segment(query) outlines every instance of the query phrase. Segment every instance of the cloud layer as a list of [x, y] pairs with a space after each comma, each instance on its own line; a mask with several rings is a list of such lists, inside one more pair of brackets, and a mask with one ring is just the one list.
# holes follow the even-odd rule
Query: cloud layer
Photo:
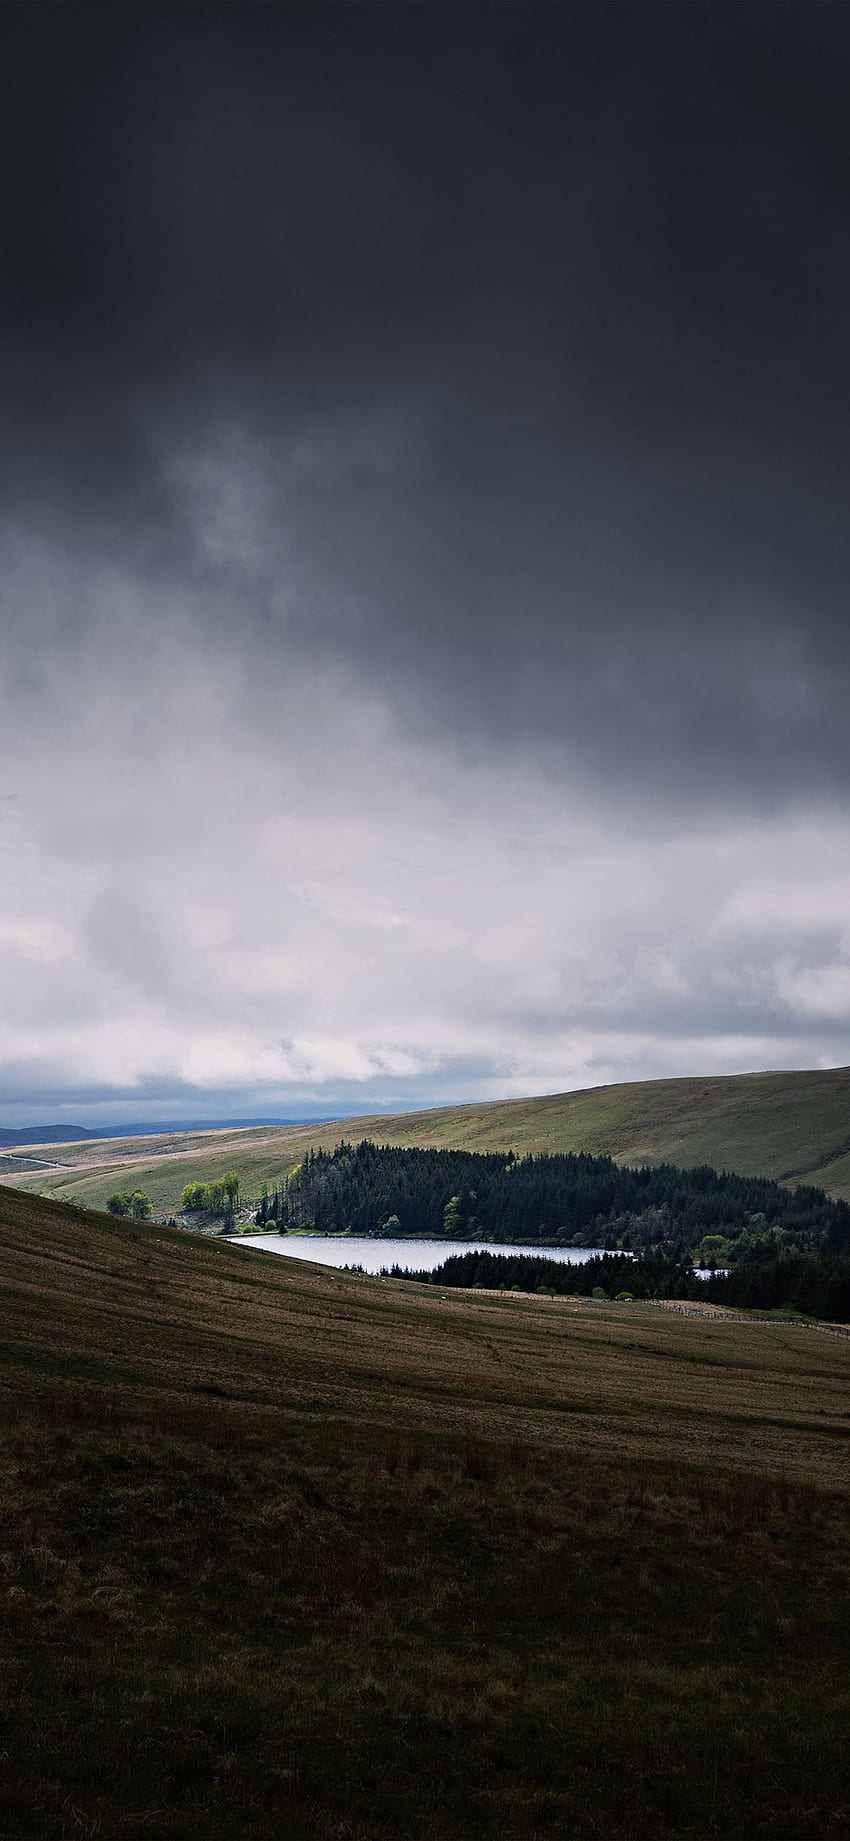
[[830, 6], [751, 8], [412, 6], [64, 8], [36, 18], [10, 8], [4, 128], [20, 174], [2, 305], [5, 431], [0, 440], [0, 658], [3, 674], [0, 1116], [7, 1120], [341, 1111], [518, 1093], [650, 1075], [850, 1062], [846, 522], [842, 436], [850, 405], [845, 329], [850, 259], [842, 155], [850, 27]]

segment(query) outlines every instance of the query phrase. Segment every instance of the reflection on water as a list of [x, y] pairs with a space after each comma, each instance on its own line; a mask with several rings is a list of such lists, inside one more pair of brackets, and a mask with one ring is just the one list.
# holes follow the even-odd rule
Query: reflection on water
[[261, 1248], [279, 1254], [337, 1267], [360, 1266], [366, 1273], [375, 1274], [394, 1265], [417, 1271], [433, 1270], [451, 1256], [481, 1249], [497, 1253], [542, 1256], [567, 1264], [582, 1264], [601, 1249], [554, 1246], [520, 1246], [476, 1240], [472, 1241], [375, 1239], [351, 1237], [283, 1236], [276, 1234], [253, 1234], [248, 1236], [228, 1237], [232, 1244]]

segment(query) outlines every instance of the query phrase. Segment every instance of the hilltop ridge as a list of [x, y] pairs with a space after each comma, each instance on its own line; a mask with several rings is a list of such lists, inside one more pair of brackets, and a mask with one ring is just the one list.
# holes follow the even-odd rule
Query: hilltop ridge
[[174, 1211], [186, 1182], [210, 1179], [238, 1167], [245, 1193], [258, 1192], [297, 1164], [311, 1145], [330, 1149], [342, 1138], [402, 1146], [529, 1152], [585, 1150], [631, 1164], [670, 1162], [689, 1167], [699, 1163], [791, 1184], [813, 1183], [835, 1199], [850, 1200], [850, 1068], [807, 1071], [784, 1071], [633, 1082], [521, 1099], [487, 1101], [392, 1115], [370, 1114], [319, 1124], [159, 1133], [148, 1137], [92, 1140], [63, 1146], [61, 1160], [53, 1155], [50, 1169], [18, 1171], [11, 1156], [2, 1165], [4, 1179], [38, 1192], [101, 1208], [114, 1187], [140, 1186], [149, 1193], [158, 1212]]

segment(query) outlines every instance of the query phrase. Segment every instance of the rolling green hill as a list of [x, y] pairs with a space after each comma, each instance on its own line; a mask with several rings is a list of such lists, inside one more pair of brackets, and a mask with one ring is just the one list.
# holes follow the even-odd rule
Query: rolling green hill
[[19, 1160], [0, 1158], [0, 1172], [23, 1188], [100, 1207], [114, 1188], [144, 1188], [162, 1214], [176, 1211], [183, 1185], [238, 1169], [246, 1194], [255, 1195], [298, 1163], [310, 1144], [330, 1149], [341, 1138], [373, 1138], [377, 1143], [523, 1152], [584, 1150], [610, 1154], [625, 1164], [668, 1161], [688, 1166], [700, 1163], [788, 1182], [813, 1182], [835, 1197], [850, 1200], [850, 1068], [631, 1083], [528, 1099], [487, 1102], [393, 1116], [365, 1116], [327, 1125], [185, 1133], [42, 1147], [46, 1166], [37, 1170]]
[[24, 1841], [123, 1835], [146, 1841], [330, 1841], [546, 1841], [554, 1834], [611, 1841], [818, 1841], [847, 1834], [848, 1623], [850, 1435], [847, 1407], [850, 1341], [835, 1333], [655, 1308], [453, 1293], [339, 1272], [154, 1226], [116, 1220], [6, 1189], [0, 1192], [0, 1711], [0, 1834]]

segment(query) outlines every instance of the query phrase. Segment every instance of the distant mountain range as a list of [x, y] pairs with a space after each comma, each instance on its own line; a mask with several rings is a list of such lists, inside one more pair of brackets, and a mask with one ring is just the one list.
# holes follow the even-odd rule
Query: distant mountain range
[[257, 1117], [238, 1119], [152, 1121], [100, 1127], [93, 1129], [72, 1125], [35, 1126], [20, 1128], [0, 1128], [0, 1147], [10, 1148], [19, 1146], [70, 1143], [94, 1140], [149, 1136], [184, 1131], [242, 1129], [262, 1127], [324, 1124], [334, 1122], [326, 1116], [308, 1118]]
[[81, 1127], [56, 1125], [22, 1128], [0, 1128], [0, 1146], [9, 1147], [37, 1144], [48, 1144], [78, 1142], [91, 1139], [104, 1135]]

